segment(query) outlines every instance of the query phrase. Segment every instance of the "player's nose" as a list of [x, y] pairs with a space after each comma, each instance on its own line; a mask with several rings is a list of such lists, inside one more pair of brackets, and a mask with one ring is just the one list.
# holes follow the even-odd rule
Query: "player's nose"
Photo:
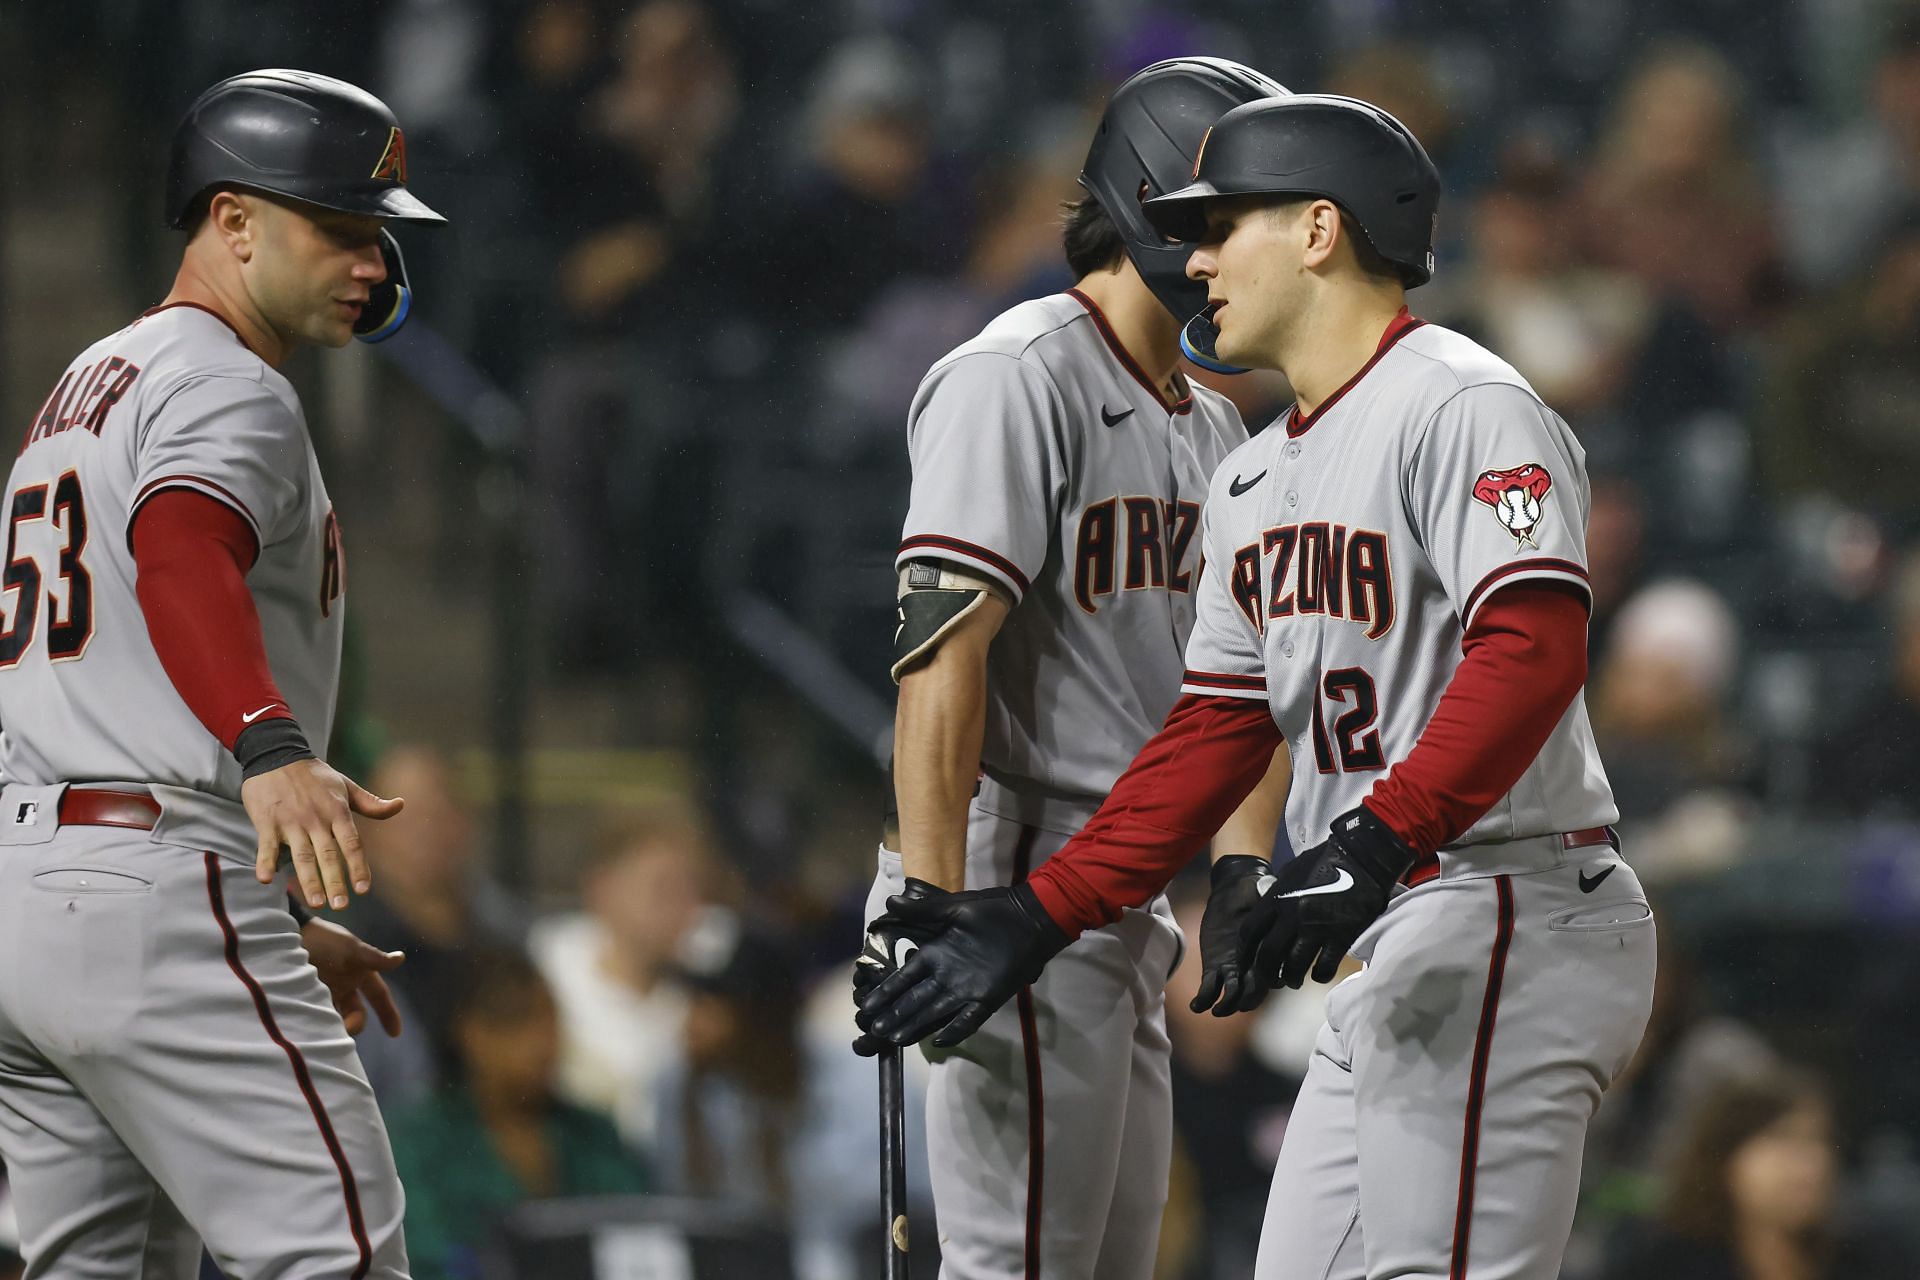
[[1206, 280], [1214, 278], [1217, 274], [1217, 263], [1209, 251], [1203, 248], [1197, 248], [1191, 253], [1184, 273], [1192, 280]]
[[384, 255], [377, 242], [362, 248], [357, 252], [355, 261], [351, 271], [353, 278], [370, 286], [379, 284], [386, 279], [388, 273]]

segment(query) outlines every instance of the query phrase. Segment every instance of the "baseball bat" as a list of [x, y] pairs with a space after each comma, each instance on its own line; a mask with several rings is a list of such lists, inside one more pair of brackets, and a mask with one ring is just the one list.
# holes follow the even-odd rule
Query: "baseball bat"
[[883, 1275], [886, 1280], [911, 1280], [909, 1255], [909, 1228], [906, 1200], [905, 1106], [902, 1049], [888, 1046], [878, 1057], [881, 1118], [881, 1198], [886, 1237]]

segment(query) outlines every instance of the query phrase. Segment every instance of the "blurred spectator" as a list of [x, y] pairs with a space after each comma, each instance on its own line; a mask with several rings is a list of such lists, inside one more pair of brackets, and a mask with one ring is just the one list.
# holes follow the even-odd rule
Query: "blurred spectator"
[[1779, 189], [1784, 243], [1798, 277], [1813, 284], [1832, 286], [1861, 273], [1894, 226], [1920, 202], [1920, 5], [1907, 0], [1893, 8], [1865, 87], [1869, 113], [1834, 130], [1791, 139], [1785, 147]]
[[1885, 661], [1885, 682], [1852, 717], [1838, 727], [1816, 752], [1813, 801], [1825, 811], [1865, 816], [1893, 814], [1909, 818], [1920, 817], [1920, 788], [1915, 785], [1920, 771], [1920, 548], [1907, 553], [1893, 582], [1888, 601], [1891, 647]]
[[1763, 454], [1771, 487], [1789, 495], [1822, 495], [1911, 532], [1920, 528], [1915, 509], [1913, 476], [1920, 470], [1920, 432], [1914, 429], [1916, 406], [1920, 406], [1920, 205], [1908, 210], [1873, 256], [1869, 267], [1850, 285], [1796, 309], [1783, 326], [1762, 421]]
[[[466, 955], [476, 948], [519, 945], [526, 935], [519, 905], [485, 874], [478, 861], [473, 823], [445, 758], [429, 746], [405, 745], [384, 752], [368, 783], [379, 794], [406, 798], [405, 811], [388, 821], [362, 824], [361, 833], [373, 875], [372, 894], [356, 898], [342, 922], [375, 947], [405, 952], [408, 960], [387, 978], [404, 1006], [409, 1029], [403, 1040], [423, 1042], [416, 1046], [363, 1043], [363, 1055], [384, 1103], [415, 1096], [443, 1077], [456, 1056], [449, 1016], [464, 977]], [[393, 1060], [412, 1046], [428, 1050], [431, 1076], [422, 1079]]]
[[1883, 1245], [1845, 1231], [1837, 1192], [1840, 1164], [1825, 1087], [1799, 1075], [1779, 1073], [1764, 1077], [1730, 1081], [1704, 1102], [1678, 1148], [1662, 1220], [1628, 1241], [1606, 1274], [1624, 1280], [1671, 1276], [1693, 1280], [1892, 1280], [1913, 1274], [1908, 1261]]
[[1589, 582], [1592, 595], [1592, 614], [1589, 627], [1589, 650], [1596, 660], [1606, 651], [1619, 610], [1644, 581], [1645, 565], [1646, 499], [1627, 477], [1595, 468], [1590, 473], [1590, 503], [1587, 536]]
[[1180, 1235], [1192, 1243], [1176, 1274], [1183, 1280], [1226, 1280], [1251, 1274], [1272, 1173], [1299, 1081], [1273, 1069], [1257, 1056], [1252, 1043], [1260, 1019], [1249, 1014], [1222, 1018], [1190, 1011], [1189, 1004], [1199, 986], [1201, 963], [1197, 941], [1204, 905], [1204, 891], [1179, 903], [1175, 918], [1189, 942], [1166, 988], [1168, 1034], [1172, 1044], [1171, 1080], [1179, 1167], [1190, 1187], [1172, 1199], [1196, 1209], [1200, 1219]]
[[532, 932], [531, 949], [559, 1004], [562, 1034], [559, 1088], [570, 1100], [614, 1116], [628, 1139], [642, 1144], [651, 1135], [650, 1084], [674, 1052], [688, 1013], [687, 993], [672, 971], [672, 962], [705, 915], [711, 854], [707, 832], [691, 815], [669, 812], [644, 815], [614, 827], [602, 840], [581, 880], [582, 911], [541, 921]]
[[1661, 46], [1635, 67], [1617, 97], [1583, 197], [1584, 232], [1595, 258], [1628, 270], [1652, 288], [1673, 293], [1718, 331], [1732, 331], [1751, 324], [1778, 299], [1779, 279], [1767, 193], [1753, 166], [1742, 87], [1733, 68], [1708, 45], [1676, 42]]
[[459, 1082], [429, 1101], [389, 1119], [395, 1162], [406, 1192], [406, 1235], [413, 1276], [420, 1280], [469, 1280], [482, 1274], [479, 1259], [502, 1212], [523, 1201], [562, 1196], [643, 1192], [649, 1189], [648, 1173], [605, 1117], [557, 1100], [553, 1092], [560, 1031], [553, 997], [534, 966], [518, 951], [496, 950], [471, 956], [451, 1017], [459, 1054]]
[[[690, 994], [689, 1010], [674, 1058], [653, 1083], [656, 1166], [663, 1191], [741, 1201], [790, 1229], [798, 1280], [845, 1280], [872, 1254], [860, 1245], [882, 1238], [873, 1183], [845, 1176], [870, 1160], [879, 1140], [872, 1064], [852, 1055], [845, 969], [837, 968], [824, 982], [842, 1016], [829, 1023], [803, 1022], [795, 953], [781, 940], [751, 927], [709, 933], [686, 950], [678, 971]], [[909, 1194], [925, 1206], [923, 1092], [909, 1089], [909, 1158], [916, 1161]], [[915, 1244], [916, 1265], [937, 1269]]]
[[1641, 589], [1621, 608], [1592, 682], [1592, 721], [1610, 782], [1627, 827], [1647, 822], [1690, 793], [1739, 781], [1747, 767], [1728, 722], [1731, 695], [1741, 662], [1739, 623], [1720, 596], [1701, 582], [1669, 578]]
[[875, 294], [905, 274], [943, 275], [957, 265], [966, 230], [967, 202], [936, 173], [929, 132], [927, 75], [907, 48], [891, 39], [876, 36], [851, 39], [830, 53], [815, 77], [796, 141], [806, 158], [784, 203], [759, 217], [751, 258], [762, 305], [809, 330], [835, 330], [853, 322]]

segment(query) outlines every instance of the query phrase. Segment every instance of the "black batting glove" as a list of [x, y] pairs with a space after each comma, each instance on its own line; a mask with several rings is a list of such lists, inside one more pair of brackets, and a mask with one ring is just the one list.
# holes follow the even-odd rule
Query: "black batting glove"
[[1248, 981], [1265, 988], [1281, 985], [1297, 989], [1309, 975], [1317, 982], [1330, 982], [1357, 939], [1385, 910], [1397, 882], [1414, 860], [1415, 852], [1363, 804], [1333, 820], [1328, 838], [1281, 867], [1241, 925], [1238, 959]]
[[900, 955], [898, 966], [859, 996], [857, 1021], [869, 1046], [875, 1041], [905, 1047], [931, 1036], [934, 1046], [947, 1049], [963, 1041], [1021, 989], [1036, 979], [1048, 961], [1071, 941], [1048, 915], [1029, 886], [1023, 884], [913, 899], [901, 894], [888, 900], [888, 913], [876, 922], [876, 929], [903, 932], [918, 943], [911, 953]]
[[1189, 1007], [1196, 1014], [1210, 1009], [1218, 1017], [1256, 1008], [1264, 999], [1268, 988], [1250, 981], [1240, 962], [1241, 924], [1261, 900], [1262, 886], [1274, 883], [1270, 861], [1252, 855], [1233, 855], [1214, 860], [1211, 870], [1211, 888], [1198, 934], [1202, 969], [1199, 987]]
[[[884, 914], [868, 924], [861, 951], [855, 962], [852, 975], [853, 995], [857, 1005], [861, 996], [898, 968], [917, 946], [922, 936], [930, 935], [930, 929], [908, 930], [892, 920], [889, 914]], [[898, 898], [916, 901], [946, 893], [932, 883], [908, 876]], [[861, 1056], [875, 1056], [887, 1046], [864, 1032], [854, 1042], [854, 1051]]]

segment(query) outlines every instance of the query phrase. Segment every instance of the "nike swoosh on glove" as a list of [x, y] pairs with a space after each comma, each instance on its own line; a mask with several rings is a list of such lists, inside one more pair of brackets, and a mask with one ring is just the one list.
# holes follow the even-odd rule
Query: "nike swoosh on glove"
[[1297, 989], [1309, 974], [1318, 982], [1329, 982], [1360, 935], [1382, 914], [1391, 898], [1394, 886], [1415, 859], [1415, 852], [1363, 804], [1333, 820], [1328, 838], [1280, 868], [1241, 924], [1238, 959], [1247, 981], [1265, 988], [1281, 985]]
[[1274, 884], [1269, 860], [1249, 855], [1232, 855], [1214, 860], [1211, 870], [1211, 886], [1199, 931], [1202, 972], [1198, 990], [1189, 1005], [1195, 1014], [1210, 1009], [1218, 1017], [1256, 1008], [1264, 999], [1269, 988], [1251, 981], [1240, 963], [1240, 931], [1244, 920], [1261, 900], [1264, 887]]
[[962, 1042], [1023, 987], [1029, 985], [1070, 939], [1046, 912], [1029, 886], [1022, 884], [912, 899], [903, 894], [888, 900], [888, 912], [875, 925], [916, 939], [918, 947], [895, 969], [860, 995], [858, 1020], [866, 1041], [877, 1040], [903, 1047], [932, 1036], [935, 1047], [946, 1048]]
[[[864, 994], [900, 967], [918, 946], [921, 938], [932, 932], [925, 928], [910, 930], [893, 921], [890, 914], [884, 914], [868, 924], [861, 950], [855, 961], [852, 976], [853, 994], [856, 1004]], [[918, 900], [946, 894], [944, 890], [924, 880], [908, 877], [904, 882], [900, 899]], [[854, 1052], [862, 1056], [875, 1056], [887, 1046], [864, 1031], [853, 1043]]]

